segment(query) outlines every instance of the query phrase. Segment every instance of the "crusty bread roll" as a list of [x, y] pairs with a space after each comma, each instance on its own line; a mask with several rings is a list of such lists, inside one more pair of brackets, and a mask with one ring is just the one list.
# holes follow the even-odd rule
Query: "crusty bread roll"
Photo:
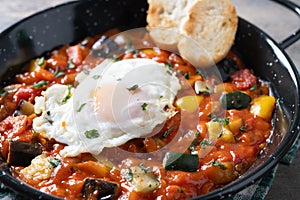
[[160, 48], [171, 51], [178, 51], [181, 56], [197, 67], [206, 67], [218, 62], [225, 57], [233, 44], [237, 28], [238, 20], [237, 14], [234, 6], [230, 0], [148, 0], [149, 6], [147, 20], [148, 24], [147, 28], [151, 37]]

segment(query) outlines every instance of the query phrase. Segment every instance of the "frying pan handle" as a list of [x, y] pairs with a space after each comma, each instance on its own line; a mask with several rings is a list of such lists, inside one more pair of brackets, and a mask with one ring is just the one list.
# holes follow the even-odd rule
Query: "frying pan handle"
[[[300, 39], [300, 27], [298, 30], [288, 37], [281, 42], [280, 41], [279, 46], [283, 48], [284, 49], [288, 48], [290, 46], [296, 42], [296, 41]], [[297, 14], [300, 18], [300, 6], [299, 6], [292, 2], [288, 0], [270, 0], [280, 4], [285, 7], [291, 10]]]

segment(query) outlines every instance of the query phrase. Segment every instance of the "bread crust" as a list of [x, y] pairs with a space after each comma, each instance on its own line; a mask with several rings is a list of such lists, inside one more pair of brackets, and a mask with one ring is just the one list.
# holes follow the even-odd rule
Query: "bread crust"
[[149, 6], [147, 20], [148, 24], [147, 28], [149, 31], [150, 35], [159, 47], [171, 51], [178, 51], [181, 55], [184, 58], [197, 67], [205, 67], [213, 65], [223, 59], [229, 51], [233, 43], [238, 24], [238, 19], [235, 7], [230, 0], [171, 0], [167, 1], [161, 0], [148, 0]]

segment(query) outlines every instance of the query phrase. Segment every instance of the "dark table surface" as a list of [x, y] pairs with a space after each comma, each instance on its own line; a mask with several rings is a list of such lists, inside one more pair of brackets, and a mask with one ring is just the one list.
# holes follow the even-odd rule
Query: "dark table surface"
[[[233, 2], [237, 8], [239, 16], [251, 22], [256, 25], [267, 33], [277, 41], [281, 41], [295, 31], [300, 28], [300, 19], [294, 14], [282, 7], [277, 5], [273, 2], [268, 0], [233, 0]], [[293, 200], [300, 199], [300, 151], [298, 151], [292, 164], [290, 165], [279, 164], [279, 166], [272, 186], [266, 198], [268, 200], [277, 199], [286, 200]], [[63, 0], [26, 0], [28, 1], [20, 0], [1, 0], [0, 13], [1, 13], [0, 22], [0, 32], [14, 23], [23, 18], [43, 9], [69, 1]], [[286, 50], [286, 51], [300, 72], [300, 41], [298, 41]], [[296, 4], [300, 5], [300, 0], [291, 0]]]

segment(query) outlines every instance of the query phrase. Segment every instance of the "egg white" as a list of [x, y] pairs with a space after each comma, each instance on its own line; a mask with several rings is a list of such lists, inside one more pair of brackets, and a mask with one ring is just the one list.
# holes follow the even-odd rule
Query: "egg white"
[[[115, 147], [125, 143], [129, 140], [135, 138], [144, 137], [151, 133], [156, 126], [163, 123], [175, 114], [173, 103], [176, 96], [181, 87], [178, 79], [173, 72], [169, 71], [168, 67], [162, 63], [158, 63], [150, 59], [144, 59], [138, 58], [114, 62], [107, 60], [90, 71], [88, 75], [83, 73], [79, 74], [77, 78], [79, 85], [74, 89], [69, 90], [67, 85], [56, 84], [48, 88], [41, 97], [36, 97], [35, 112], [41, 116], [34, 119], [33, 124], [34, 130], [49, 138], [68, 145], [59, 153], [63, 156], [75, 156], [81, 153], [88, 152], [98, 156], [105, 147]], [[66, 102], [62, 101], [70, 91], [73, 96]]]

